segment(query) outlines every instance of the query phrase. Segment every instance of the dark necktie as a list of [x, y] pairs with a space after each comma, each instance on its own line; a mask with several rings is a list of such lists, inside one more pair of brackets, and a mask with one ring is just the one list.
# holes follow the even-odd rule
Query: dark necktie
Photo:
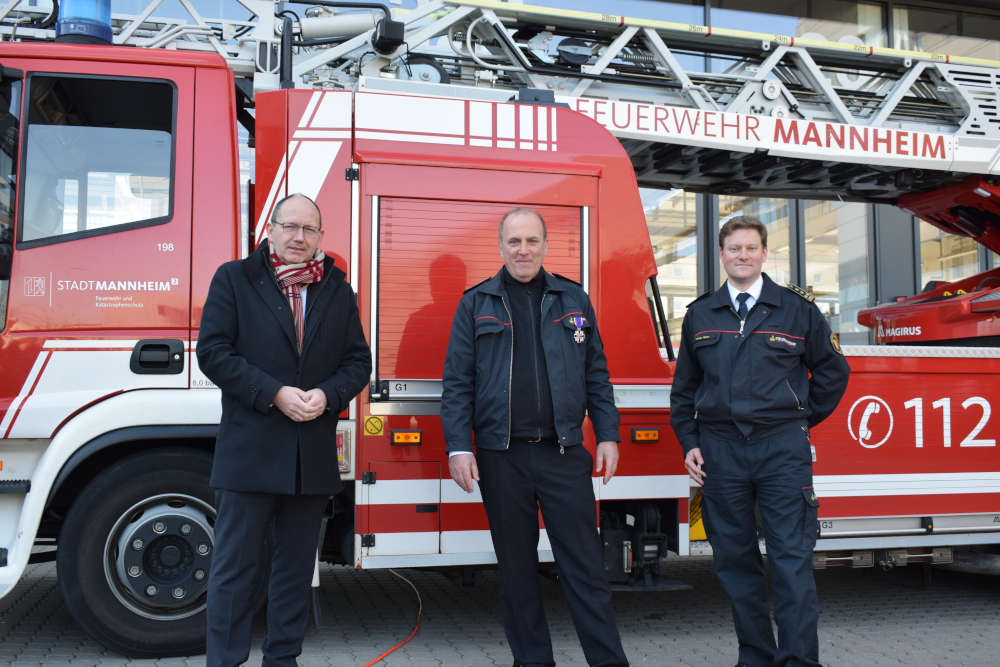
[[743, 292], [736, 297], [739, 304], [737, 313], [740, 320], [745, 320], [748, 310], [746, 303], [751, 296], [749, 293]]

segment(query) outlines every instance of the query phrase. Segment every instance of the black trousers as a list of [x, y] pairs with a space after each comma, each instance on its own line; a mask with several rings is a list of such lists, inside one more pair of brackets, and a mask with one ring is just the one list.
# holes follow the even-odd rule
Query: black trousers
[[[246, 662], [250, 651], [255, 585], [269, 568], [267, 620], [267, 632], [263, 647], [263, 666], [296, 665], [296, 657], [300, 654], [309, 615], [310, 589], [323, 510], [327, 501], [327, 496], [278, 495], [246, 493], [220, 489], [216, 491], [217, 517], [215, 525], [215, 548], [208, 582], [206, 664], [210, 667], [228, 667]], [[274, 538], [273, 548], [269, 552], [260, 548], [270, 534]]]
[[[816, 541], [817, 502], [813, 488], [811, 452], [807, 431], [801, 424], [790, 424], [788, 428], [762, 440], [732, 441], [701, 433], [699, 441], [706, 474], [702, 505], [707, 534], [713, 550], [716, 573], [730, 600], [739, 644], [739, 663], [752, 666], [818, 666], [818, 608], [812, 557]], [[769, 612], [767, 583], [759, 547], [754, 507], [757, 502], [764, 531], [778, 633], [776, 645]]]
[[515, 660], [525, 667], [555, 664], [537, 573], [539, 528], [538, 511], [540, 507], [553, 551], [561, 585], [585, 656], [590, 665], [612, 666], [627, 665], [615, 621], [611, 593], [602, 567], [602, 548], [596, 525], [596, 506], [591, 477], [593, 458], [583, 446], [566, 447], [564, 453], [553, 443], [512, 443], [509, 449], [502, 451], [479, 450], [476, 456], [480, 475], [480, 486], [498, 561], [504, 629]]

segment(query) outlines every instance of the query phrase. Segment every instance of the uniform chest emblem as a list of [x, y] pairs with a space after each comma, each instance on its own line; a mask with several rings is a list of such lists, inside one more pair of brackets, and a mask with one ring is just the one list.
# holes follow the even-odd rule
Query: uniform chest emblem
[[797, 343], [783, 336], [779, 335], [769, 335], [769, 341], [773, 343], [778, 343], [783, 345], [789, 348], [793, 349], [797, 347]]
[[573, 334], [573, 339], [577, 344], [581, 344], [585, 342], [586, 336], [582, 328], [583, 324], [585, 323], [585, 319], [581, 316], [573, 316], [572, 321], [576, 328]]

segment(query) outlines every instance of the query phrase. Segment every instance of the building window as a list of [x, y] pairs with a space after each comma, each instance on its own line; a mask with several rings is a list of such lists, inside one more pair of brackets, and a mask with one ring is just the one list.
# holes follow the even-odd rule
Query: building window
[[907, 7], [896, 7], [893, 11], [893, 37], [895, 48], [988, 59], [1000, 59], [1000, 16], [938, 9]]
[[972, 276], [980, 271], [978, 244], [974, 239], [947, 233], [924, 221], [919, 221], [920, 258], [920, 284], [924, 285], [933, 280], [951, 282]]
[[[780, 284], [791, 282], [791, 255], [789, 227], [791, 211], [791, 200], [772, 198], [757, 198], [719, 195], [720, 227], [730, 218], [743, 215], [757, 217], [766, 226], [768, 237], [767, 241], [768, 253], [764, 266], [764, 271], [771, 279]], [[716, 254], [716, 261], [719, 265], [719, 274], [724, 281], [726, 277], [721, 264], [721, 260]]]
[[666, 190], [641, 188], [640, 192], [657, 268], [657, 282], [669, 330], [675, 337], [679, 333], [687, 305], [698, 296], [697, 216], [696, 211], [697, 195], [680, 190]]
[[509, 0], [509, 4], [539, 5], [543, 7], [574, 10], [595, 13], [700, 25], [704, 24], [704, 0], [554, 0]]
[[[849, 0], [826, 0], [820, 3], [809, 0], [714, 0], [708, 20], [712, 26], [771, 34], [776, 34], [857, 45], [886, 46], [888, 42], [884, 6], [880, 3]], [[871, 82], [871, 73], [837, 68], [827, 73], [836, 87], [851, 90], [862, 88]], [[744, 63], [743, 58], [731, 56], [716, 56], [711, 59], [710, 71], [722, 73], [738, 70]]]
[[882, 3], [847, 0], [826, 0], [822, 3], [809, 0], [717, 0], [713, 3], [710, 15], [710, 23], [715, 26], [765, 33], [814, 38], [827, 41], [882, 46], [888, 44]]
[[805, 252], [803, 286], [814, 295], [816, 304], [827, 319], [832, 330], [840, 333], [842, 343], [868, 344], [868, 329], [857, 323], [857, 313], [868, 306], [869, 295], [867, 213], [868, 205], [830, 201], [803, 201], [803, 232]]

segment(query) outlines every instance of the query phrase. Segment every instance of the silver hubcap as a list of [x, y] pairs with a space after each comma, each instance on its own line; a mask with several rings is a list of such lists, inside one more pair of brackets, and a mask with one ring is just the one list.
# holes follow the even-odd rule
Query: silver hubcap
[[110, 531], [104, 546], [104, 570], [107, 583], [118, 600], [136, 615], [155, 620], [177, 620], [197, 614], [204, 609], [209, 567], [214, 549], [214, 508], [196, 497], [180, 494], [161, 494], [138, 502], [121, 515]]

